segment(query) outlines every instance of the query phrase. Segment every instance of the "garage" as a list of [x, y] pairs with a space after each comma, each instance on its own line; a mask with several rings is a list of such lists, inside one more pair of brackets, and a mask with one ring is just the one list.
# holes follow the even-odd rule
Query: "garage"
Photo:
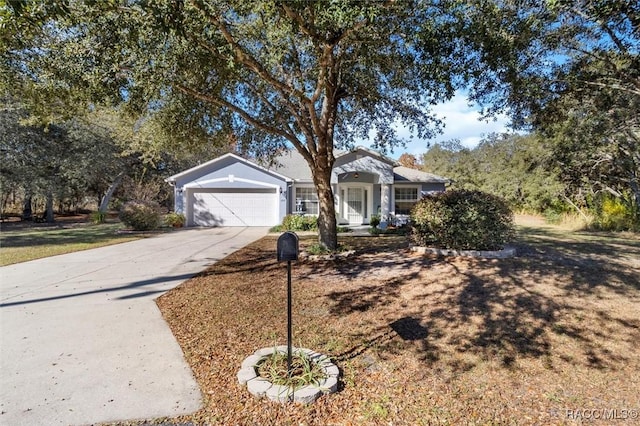
[[209, 227], [271, 227], [280, 223], [287, 212], [287, 196], [292, 184], [291, 179], [231, 153], [222, 156], [167, 178], [166, 181], [174, 187], [174, 212], [185, 214], [186, 226]]
[[207, 227], [216, 226], [273, 226], [279, 222], [278, 214], [278, 194], [274, 188], [230, 188], [226, 189], [201, 189], [190, 191], [191, 218], [187, 221], [195, 226], [203, 226]]

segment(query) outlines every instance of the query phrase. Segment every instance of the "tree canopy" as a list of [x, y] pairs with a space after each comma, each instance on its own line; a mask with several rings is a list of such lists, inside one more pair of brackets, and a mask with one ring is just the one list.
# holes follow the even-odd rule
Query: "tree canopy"
[[[428, 138], [438, 130], [439, 122], [429, 111], [432, 105], [452, 97], [456, 89], [470, 80], [482, 81], [485, 86], [492, 79], [482, 71], [493, 68], [479, 65], [493, 56], [484, 51], [501, 32], [494, 20], [507, 10], [510, 18], [524, 22], [511, 2], [489, 2], [494, 9], [486, 9], [485, 2], [463, 4], [456, 1], [429, 2], [411, 1], [254, 1], [146, 1], [72, 2], [59, 9], [45, 10], [32, 6], [40, 2], [24, 0], [16, 15], [42, 21], [42, 14], [52, 17], [33, 38], [39, 48], [11, 50], [2, 61], [21, 71], [23, 87], [34, 85], [51, 88], [80, 103], [83, 93], [101, 101], [125, 102], [129, 110], [155, 117], [188, 137], [195, 131], [227, 141], [231, 134], [244, 152], [271, 152], [286, 145], [295, 147], [309, 163], [320, 202], [320, 244], [333, 249], [337, 246], [334, 202], [330, 184], [334, 146], [348, 146], [355, 141], [373, 135], [374, 146], [383, 150], [399, 143], [395, 123], [410, 128], [419, 138]], [[511, 32], [518, 31], [520, 23], [512, 23]]]
[[[469, 87], [470, 98], [483, 106], [486, 114], [508, 110], [517, 124], [556, 131], [552, 111], [583, 93], [596, 100], [600, 89], [623, 93], [628, 97], [624, 111], [637, 103], [638, 5], [629, 1], [501, 0], [384, 1], [230, 0], [156, 0], [64, 1], [17, 0], [4, 9], [0, 18], [3, 82], [26, 96], [34, 110], [64, 112], [86, 109], [97, 103], [115, 105], [165, 129], [168, 136], [157, 141], [192, 149], [202, 141], [219, 146], [233, 145], [241, 152], [256, 155], [270, 154], [287, 145], [298, 150], [310, 166], [319, 199], [320, 244], [331, 249], [337, 248], [335, 207], [329, 178], [335, 158], [333, 150], [372, 136], [374, 147], [383, 150], [402, 143], [395, 129], [406, 126], [419, 138], [429, 138], [438, 132], [440, 122], [430, 113], [433, 105], [451, 98], [458, 88]], [[627, 119], [614, 121], [627, 127], [622, 133], [637, 135], [637, 126]], [[573, 109], [578, 115], [592, 112]]]

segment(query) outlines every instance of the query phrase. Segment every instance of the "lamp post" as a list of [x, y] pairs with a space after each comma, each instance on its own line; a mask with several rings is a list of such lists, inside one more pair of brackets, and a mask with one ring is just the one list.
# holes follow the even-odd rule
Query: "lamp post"
[[299, 238], [295, 233], [287, 231], [278, 238], [277, 245], [277, 258], [278, 262], [287, 261], [287, 367], [288, 375], [291, 376], [292, 354], [292, 295], [291, 272], [291, 262], [297, 260], [299, 255]]

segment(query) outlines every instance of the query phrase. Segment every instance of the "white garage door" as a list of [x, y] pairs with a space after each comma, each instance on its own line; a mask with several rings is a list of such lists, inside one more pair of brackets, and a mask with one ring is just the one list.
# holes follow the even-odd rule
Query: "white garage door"
[[275, 189], [213, 189], [194, 192], [191, 202], [192, 208], [192, 223], [196, 226], [272, 226], [277, 224], [277, 205], [278, 197]]

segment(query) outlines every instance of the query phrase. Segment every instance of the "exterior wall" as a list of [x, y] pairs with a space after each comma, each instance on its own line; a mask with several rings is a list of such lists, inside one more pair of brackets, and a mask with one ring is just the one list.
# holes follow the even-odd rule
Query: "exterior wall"
[[422, 193], [439, 192], [444, 192], [445, 190], [445, 183], [422, 183]]
[[185, 214], [185, 199], [186, 195], [183, 196], [183, 192], [182, 188], [174, 187], [174, 211], [177, 213]]
[[[257, 167], [253, 167], [246, 163], [241, 162], [231, 156], [220, 160], [204, 170], [195, 170], [191, 173], [187, 174], [176, 179], [175, 186], [179, 188], [189, 184], [189, 187], [196, 187], [200, 185], [203, 187], [224, 187], [231, 188], [239, 186], [246, 187], [251, 187], [251, 185], [239, 185], [232, 180], [227, 179], [227, 183], [219, 182], [215, 183], [209, 182], [222, 178], [227, 178], [231, 176], [243, 178], [250, 181], [263, 182], [268, 184], [281, 186], [286, 190], [286, 182], [280, 178], [269, 174]], [[262, 187], [265, 185], [255, 185], [255, 187]]]
[[[189, 209], [187, 194], [202, 189], [258, 189], [273, 188], [278, 194], [279, 202], [277, 216], [281, 222], [283, 216], [296, 212], [296, 187], [314, 187], [312, 182], [298, 181], [294, 184], [285, 177], [269, 171], [230, 154], [173, 177], [174, 181], [175, 211], [186, 214]], [[384, 223], [387, 214], [395, 215], [395, 187], [413, 187], [418, 189], [418, 199], [422, 194], [445, 190], [445, 183], [428, 183], [412, 182], [407, 180], [394, 183], [393, 163], [361, 150], [357, 150], [337, 158], [332, 174], [331, 180], [336, 200], [336, 212], [341, 220], [340, 213], [344, 208], [341, 190], [350, 187], [362, 187], [368, 190], [365, 223], [373, 214], [381, 214]]]
[[373, 209], [372, 214], [375, 215], [381, 215], [382, 205], [381, 193], [382, 185], [378, 184], [374, 184], [376, 185], [373, 185]]
[[417, 188], [418, 192], [418, 200], [426, 194], [433, 192], [445, 192], [445, 183], [430, 183], [408, 182], [404, 182], [402, 183], [398, 183], [395, 185], [393, 187], [390, 199], [391, 206], [390, 207], [390, 214], [397, 217], [396, 218], [400, 223], [404, 223], [408, 219], [408, 215], [396, 212], [396, 208], [395, 201], [396, 203], [395, 190], [397, 188]]
[[378, 175], [360, 170], [357, 173], [358, 177], [354, 177], [356, 172], [348, 172], [345, 174], [338, 175], [338, 182], [331, 182], [334, 183], [340, 183], [338, 184], [351, 183], [355, 184], [362, 183], [371, 184], [378, 183], [379, 177]]

